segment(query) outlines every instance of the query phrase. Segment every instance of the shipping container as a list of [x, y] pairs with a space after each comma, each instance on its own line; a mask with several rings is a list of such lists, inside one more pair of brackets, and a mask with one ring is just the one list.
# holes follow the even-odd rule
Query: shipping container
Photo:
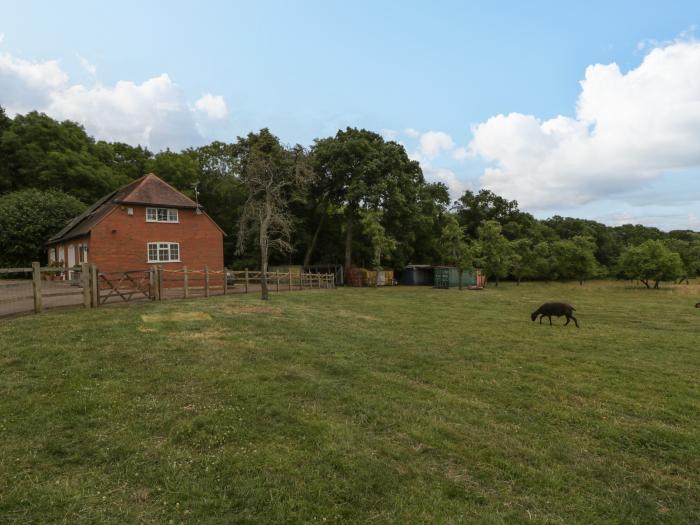
[[432, 286], [434, 283], [434, 275], [433, 268], [429, 265], [407, 265], [401, 273], [400, 283], [403, 285], [428, 285]]
[[[459, 287], [459, 271], [457, 267], [437, 266], [434, 269], [434, 288], [454, 288]], [[470, 270], [464, 269], [462, 276], [462, 284], [463, 288], [483, 288], [485, 283], [483, 276], [479, 270]]]

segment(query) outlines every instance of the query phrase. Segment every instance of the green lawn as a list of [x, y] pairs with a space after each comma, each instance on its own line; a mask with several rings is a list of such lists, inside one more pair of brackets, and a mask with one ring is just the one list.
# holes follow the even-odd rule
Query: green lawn
[[[700, 516], [700, 310], [692, 307], [700, 298], [698, 284], [651, 291], [614, 283], [505, 285], [480, 292], [418, 288], [326, 290], [280, 294], [264, 305], [254, 296], [233, 296], [50, 313], [0, 322], [0, 522], [5, 523], [597, 523], [698, 523]], [[529, 313], [545, 300], [567, 300], [575, 306], [581, 327], [531, 323]]]

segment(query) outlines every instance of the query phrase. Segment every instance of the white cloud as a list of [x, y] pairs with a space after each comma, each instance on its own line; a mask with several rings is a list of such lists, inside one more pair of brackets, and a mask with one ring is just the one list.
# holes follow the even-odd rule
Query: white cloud
[[39, 108], [44, 108], [51, 100], [50, 94], [54, 91], [64, 89], [69, 77], [61, 69], [57, 61], [52, 60], [41, 63], [35, 63], [28, 61], [14, 58], [8, 53], [1, 53], [0, 58], [0, 103], [10, 114], [23, 113]]
[[416, 138], [420, 136], [420, 132], [419, 132], [413, 128], [406, 128], [403, 130], [403, 134], [411, 138]]
[[196, 110], [200, 111], [207, 115], [208, 118], [215, 120], [224, 119], [228, 114], [228, 110], [225, 102], [223, 96], [215, 96], [208, 93], [203, 96], [195, 102], [195, 106]]
[[[9, 54], [0, 54], [0, 102], [10, 115], [37, 110], [58, 119], [68, 119], [81, 123], [87, 131], [98, 139], [125, 142], [134, 145], [139, 144], [157, 150], [167, 147], [179, 149], [203, 142], [196, 118], [199, 112], [191, 110], [180, 88], [165, 73], [140, 83], [123, 80], [112, 86], [70, 84], [68, 75], [63, 71], [57, 61], [32, 62], [16, 58]], [[199, 100], [206, 99], [202, 111], [208, 116], [221, 114], [226, 108], [223, 98], [208, 95]], [[86, 61], [82, 65], [89, 71], [95, 67]]]
[[453, 158], [456, 160], [461, 161], [465, 160], [468, 156], [468, 152], [467, 148], [463, 147], [457, 147], [453, 152]]
[[5, 35], [4, 33], [0, 33], [0, 44], [4, 41]]
[[397, 131], [392, 129], [385, 128], [381, 130], [381, 135], [387, 140], [393, 141], [401, 134]]
[[96, 76], [97, 72], [96, 66], [91, 63], [85, 58], [80, 55], [77, 55], [82, 68], [91, 76], [94, 77]]
[[468, 183], [461, 181], [453, 171], [447, 168], [435, 168], [426, 164], [423, 168], [427, 180], [435, 182], [442, 182], [447, 185], [451, 200], [458, 200], [470, 186]]
[[542, 122], [534, 116], [516, 113], [495, 116], [473, 128], [473, 139], [469, 146], [470, 152], [492, 163], [480, 180], [484, 186], [509, 198], [514, 198], [527, 207], [544, 209], [582, 204], [610, 194], [637, 188], [667, 171], [700, 166], [700, 64], [700, 42], [675, 42], [649, 51], [640, 66], [624, 75], [616, 64], [588, 66], [577, 103], [575, 118], [560, 116]]
[[688, 223], [688, 227], [696, 231], [700, 230], [700, 216], [694, 213], [689, 213], [687, 216]]
[[425, 157], [432, 158], [444, 151], [449, 151], [453, 149], [455, 145], [453, 139], [447, 133], [438, 131], [429, 131], [420, 135], [419, 142], [419, 152]]

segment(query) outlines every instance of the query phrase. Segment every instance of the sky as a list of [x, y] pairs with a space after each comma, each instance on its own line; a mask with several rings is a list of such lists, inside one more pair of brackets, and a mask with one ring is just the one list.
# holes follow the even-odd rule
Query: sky
[[167, 147], [176, 150], [217, 140], [229, 141], [266, 126], [286, 143], [308, 145], [347, 126], [368, 128], [403, 144], [411, 157], [420, 162], [427, 180], [446, 182], [454, 199], [464, 191], [485, 188], [519, 202], [521, 208], [541, 218], [556, 214], [593, 219], [611, 225], [638, 223], [665, 229], [700, 229], [700, 32], [700, 1], [510, 1], [456, 2], [369, 1], [189, 2], [7, 2], [0, 0], [0, 104], [12, 115], [38, 109], [55, 118], [78, 121], [96, 138], [144, 145], [156, 151]]

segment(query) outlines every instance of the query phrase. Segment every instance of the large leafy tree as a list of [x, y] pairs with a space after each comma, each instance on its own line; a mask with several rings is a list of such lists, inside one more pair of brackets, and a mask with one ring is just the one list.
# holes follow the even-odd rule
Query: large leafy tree
[[463, 289], [463, 274], [465, 269], [469, 269], [473, 267], [474, 257], [473, 250], [465, 238], [464, 229], [460, 224], [454, 214], [447, 214], [445, 217], [445, 223], [441, 231], [440, 240], [441, 251], [443, 262], [449, 265], [454, 266], [458, 269], [459, 277], [459, 289]]
[[521, 238], [509, 242], [510, 246], [509, 248], [510, 254], [509, 262], [510, 264], [510, 274], [515, 278], [518, 286], [522, 279], [534, 278], [538, 276], [538, 255], [530, 239]]
[[317, 140], [312, 149], [315, 170], [319, 177], [319, 184], [330, 202], [343, 208], [345, 228], [344, 233], [345, 247], [344, 262], [347, 269], [353, 263], [353, 243], [356, 227], [363, 209], [385, 209], [385, 221], [399, 220], [417, 209], [418, 195], [424, 180], [419, 164], [409, 159], [403, 147], [395, 142], [387, 142], [378, 134], [362, 129], [349, 128], [339, 131], [334, 137]]
[[68, 221], [83, 211], [86, 205], [74, 197], [58, 191], [42, 191], [34, 189], [26, 189], [0, 196], [0, 267], [26, 267], [33, 261], [46, 262], [45, 244], [47, 239], [64, 227]]
[[486, 220], [478, 227], [477, 232], [478, 237], [477, 248], [478, 257], [477, 261], [488, 277], [493, 277], [497, 287], [501, 278], [506, 277], [509, 269], [511, 252], [508, 240], [503, 236], [501, 224], [495, 220]]
[[5, 109], [1, 106], [0, 107], [0, 137], [4, 131], [9, 128], [13, 120], [9, 118], [6, 113]]
[[[232, 144], [221, 142], [214, 142], [208, 145], [186, 152], [193, 155], [197, 162], [198, 178], [196, 185], [198, 198], [205, 210], [227, 234], [229, 239], [234, 239], [240, 220], [240, 214], [247, 197], [247, 190], [240, 177], [239, 144]], [[225, 239], [225, 257], [229, 260], [233, 258], [235, 243], [229, 242]]]
[[639, 280], [648, 288], [653, 287], [658, 288], [661, 281], [675, 280], [684, 272], [683, 263], [679, 254], [672, 251], [660, 240], [649, 240], [637, 246], [628, 247], [621, 255], [618, 262], [619, 272], [624, 278]]
[[115, 173], [98, 158], [94, 140], [86, 134], [82, 126], [69, 121], [59, 122], [43, 114], [33, 112], [26, 115], [17, 115], [3, 133], [0, 142], [0, 156], [2, 168], [0, 172], [0, 192], [14, 191], [26, 188], [51, 189], [59, 190], [74, 196], [87, 203], [91, 202], [123, 184], [130, 182], [128, 178]]
[[460, 223], [465, 229], [467, 235], [471, 238], [475, 238], [478, 230], [484, 221], [496, 221], [502, 226], [506, 223], [514, 220], [519, 212], [517, 201], [506, 199], [497, 195], [490, 190], [482, 189], [476, 193], [467, 190], [453, 206], [453, 210], [457, 213]]
[[371, 244], [372, 250], [372, 257], [371, 255], [372, 266], [376, 269], [381, 269], [382, 258], [390, 258], [392, 252], [396, 249], [397, 244], [394, 238], [388, 235], [382, 223], [382, 212], [378, 210], [368, 209], [361, 212], [360, 222], [362, 226], [363, 232]]
[[553, 243], [553, 256], [556, 262], [555, 271], [558, 278], [568, 280], [577, 280], [582, 286], [584, 281], [600, 275], [602, 270], [595, 257], [596, 244], [593, 238], [589, 236], [578, 235], [570, 239], [560, 240]]
[[684, 266], [684, 270], [681, 275], [681, 281], [689, 282], [688, 278], [700, 276], [700, 235], [690, 231], [688, 235], [681, 235], [677, 232], [671, 232], [672, 236], [665, 242], [670, 250], [679, 254]]

